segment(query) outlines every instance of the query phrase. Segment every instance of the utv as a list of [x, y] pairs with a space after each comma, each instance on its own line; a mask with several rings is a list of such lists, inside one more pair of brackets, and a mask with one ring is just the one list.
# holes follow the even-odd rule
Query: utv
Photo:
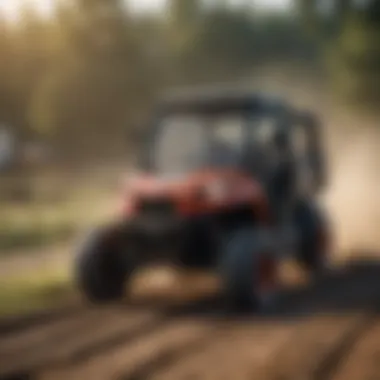
[[123, 208], [115, 221], [97, 229], [87, 237], [77, 256], [75, 267], [78, 284], [87, 299], [98, 303], [121, 299], [124, 295], [131, 274], [142, 265], [163, 260], [184, 268], [219, 271], [225, 300], [235, 308], [257, 308], [277, 290], [277, 269], [279, 261], [289, 254], [314, 275], [323, 270], [328, 258], [328, 230], [325, 216], [316, 201], [316, 194], [326, 183], [318, 120], [311, 114], [295, 110], [283, 101], [253, 92], [226, 91], [175, 93], [162, 99], [158, 104], [143, 144], [137, 175], [129, 179], [123, 192]]

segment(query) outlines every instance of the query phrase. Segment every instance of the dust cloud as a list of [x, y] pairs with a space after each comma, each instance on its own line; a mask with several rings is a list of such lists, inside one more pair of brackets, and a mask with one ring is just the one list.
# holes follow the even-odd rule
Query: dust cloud
[[302, 71], [297, 68], [286, 68], [282, 67], [278, 68], [270, 67], [263, 71], [252, 81], [257, 87], [280, 95], [298, 107], [311, 110], [320, 118], [323, 128], [323, 137], [327, 158], [328, 182], [325, 191], [322, 195], [323, 203], [332, 223], [334, 251], [344, 259], [351, 253], [375, 254], [380, 255], [380, 124], [378, 119], [364, 114], [360, 115], [351, 108], [338, 106], [336, 102], [330, 95], [328, 80], [322, 78], [311, 70]]
[[326, 133], [329, 159], [329, 185], [325, 196], [326, 208], [330, 213], [334, 229], [336, 246], [338, 252], [359, 251], [380, 251], [380, 150], [380, 131], [375, 121], [367, 120], [363, 118], [350, 116], [346, 113], [345, 117], [340, 116], [328, 124], [331, 130]]

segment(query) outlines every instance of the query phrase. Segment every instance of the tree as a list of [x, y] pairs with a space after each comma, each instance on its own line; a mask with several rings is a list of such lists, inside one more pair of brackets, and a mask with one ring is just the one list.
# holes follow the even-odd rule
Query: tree
[[359, 2], [355, 1], [336, 0], [327, 13], [318, 12], [316, 1], [300, 0], [300, 8], [305, 20], [313, 26], [313, 30], [325, 48], [325, 52], [328, 59], [332, 82], [335, 90], [342, 98], [355, 101], [356, 104], [366, 105], [373, 104], [379, 104], [380, 100], [380, 2], [373, 0]]
[[20, 22], [16, 25], [8, 23], [4, 20], [0, 20], [0, 27], [2, 30], [0, 34], [0, 52], [1, 56], [0, 65], [0, 121], [9, 123], [20, 138], [27, 137], [32, 133], [32, 129], [28, 119], [27, 111], [31, 99], [34, 95], [34, 90], [37, 85], [43, 78], [51, 62], [52, 55], [51, 44], [51, 35], [49, 32], [50, 25], [44, 20], [40, 16], [34, 9], [25, 3], [21, 13]]
[[59, 60], [39, 88], [38, 94], [34, 100], [31, 113], [36, 126], [44, 130], [53, 129], [61, 144], [83, 150], [82, 136], [86, 135], [86, 145], [102, 145], [105, 140], [120, 140], [120, 134], [127, 126], [129, 118], [136, 113], [144, 102], [148, 102], [152, 87], [151, 76], [146, 60], [135, 35], [134, 24], [120, 0], [91, 2], [86, 0], [80, 0], [75, 7], [67, 8], [61, 15], [61, 26], [63, 42]]
[[9, 32], [10, 27], [4, 18], [0, 18], [0, 96], [0, 123], [9, 123], [13, 125], [16, 124], [17, 113], [16, 106], [16, 100], [13, 80], [14, 78], [13, 71], [16, 53], [14, 48], [13, 37]]

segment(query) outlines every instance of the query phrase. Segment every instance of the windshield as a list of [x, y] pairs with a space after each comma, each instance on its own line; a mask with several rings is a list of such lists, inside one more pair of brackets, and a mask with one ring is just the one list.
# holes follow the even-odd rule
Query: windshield
[[170, 115], [163, 118], [159, 123], [159, 132], [153, 148], [153, 158], [156, 171], [167, 174], [177, 174], [208, 167], [236, 167], [241, 161], [248, 146], [255, 147], [256, 151], [267, 146], [272, 137], [274, 125], [274, 118], [257, 117], [253, 118], [241, 113], [225, 113], [216, 115], [186, 114]]

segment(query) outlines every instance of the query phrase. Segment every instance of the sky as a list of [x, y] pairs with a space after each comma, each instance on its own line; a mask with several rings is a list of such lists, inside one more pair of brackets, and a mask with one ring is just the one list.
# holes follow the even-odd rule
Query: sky
[[[8, 18], [12, 18], [17, 17], [18, 10], [21, 2], [28, 2], [32, 4], [42, 13], [48, 15], [52, 8], [52, 4], [54, 3], [54, 0], [0, 0], [0, 11], [4, 12]], [[237, 4], [251, 1], [261, 8], [270, 8], [279, 9], [286, 8], [293, 0], [231, 0], [231, 3], [235, 3]], [[165, 0], [129, 0], [134, 10], [141, 11], [146, 11], [158, 10], [165, 4]]]

